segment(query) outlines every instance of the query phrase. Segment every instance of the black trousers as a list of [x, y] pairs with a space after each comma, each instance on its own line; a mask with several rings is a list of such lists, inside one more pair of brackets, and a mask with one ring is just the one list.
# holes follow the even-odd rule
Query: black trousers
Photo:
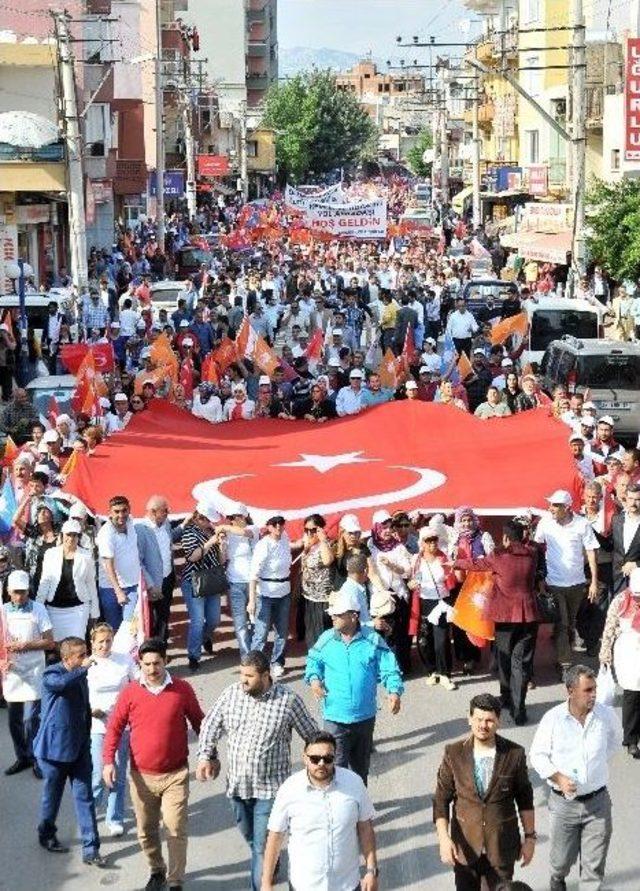
[[170, 613], [175, 585], [175, 573], [171, 571], [171, 574], [163, 579], [162, 588], [162, 598], [156, 601], [152, 601], [150, 605], [151, 607], [152, 631], [153, 636], [158, 637], [167, 642], [169, 637], [170, 617]]
[[3, 401], [8, 401], [11, 399], [13, 387], [13, 368], [6, 366], [0, 366], [0, 383], [1, 397]]
[[390, 638], [388, 642], [395, 654], [403, 675], [408, 675], [411, 671], [411, 653], [412, 639], [408, 632], [410, 613], [410, 603], [398, 596], [395, 600], [396, 607], [393, 616], [393, 630]]
[[336, 765], [350, 769], [359, 775], [367, 786], [375, 722], [376, 717], [348, 724], [336, 722], [325, 719], [323, 728], [332, 733], [336, 740]]
[[533, 663], [538, 627], [537, 623], [495, 623], [495, 639], [501, 699], [505, 707], [509, 707], [515, 717], [524, 711], [527, 686], [532, 674]]
[[456, 891], [480, 891], [483, 876], [490, 891], [494, 891], [499, 883], [511, 879], [513, 875], [513, 867], [494, 867], [488, 860], [484, 853], [477, 861], [469, 865], [456, 863], [454, 867], [455, 885]]
[[640, 740], [640, 692], [623, 689], [622, 712], [623, 736], [623, 745], [639, 744]]
[[464, 351], [469, 359], [471, 356], [472, 338], [453, 338], [454, 347], [460, 356]]
[[435, 674], [450, 677], [452, 672], [451, 629], [444, 616], [440, 617], [439, 624], [435, 625], [428, 621], [427, 617], [432, 608], [436, 607], [438, 600], [430, 601], [422, 600], [421, 605], [422, 612], [418, 642], [418, 651], [428, 675]]
[[331, 619], [326, 612], [327, 606], [327, 602], [319, 602], [313, 601], [303, 598], [304, 606], [304, 614], [305, 642], [308, 650], [312, 648], [320, 636], [324, 631], [329, 629], [332, 625]]

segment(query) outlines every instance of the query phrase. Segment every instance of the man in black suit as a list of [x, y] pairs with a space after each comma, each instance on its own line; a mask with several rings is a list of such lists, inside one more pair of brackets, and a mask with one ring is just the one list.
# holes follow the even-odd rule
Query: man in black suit
[[636, 484], [628, 489], [624, 499], [624, 512], [613, 517], [612, 524], [613, 550], [613, 578], [614, 592], [619, 593], [626, 585], [631, 571], [640, 565], [640, 485]]

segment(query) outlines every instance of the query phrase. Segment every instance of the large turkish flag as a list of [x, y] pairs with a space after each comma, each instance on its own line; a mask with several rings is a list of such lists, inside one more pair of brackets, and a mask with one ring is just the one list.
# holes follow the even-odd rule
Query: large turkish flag
[[576, 472], [567, 444], [567, 427], [540, 409], [501, 419], [479, 420], [459, 409], [416, 401], [391, 402], [353, 416], [320, 424], [274, 420], [235, 421], [213, 426], [160, 399], [99, 448], [93, 456], [81, 460], [65, 486], [98, 514], [106, 514], [109, 497], [117, 493], [129, 496], [135, 516], [142, 516], [147, 498], [155, 492], [167, 496], [173, 516], [192, 511], [195, 499], [204, 498], [223, 508], [229, 500], [247, 503], [254, 520], [260, 523], [273, 514], [282, 513], [296, 527], [308, 513], [317, 512], [334, 521], [344, 512], [355, 512], [367, 529], [373, 512], [381, 507], [449, 512], [465, 503], [485, 514], [510, 514], [525, 508], [544, 508], [546, 496], [559, 487], [571, 489]]

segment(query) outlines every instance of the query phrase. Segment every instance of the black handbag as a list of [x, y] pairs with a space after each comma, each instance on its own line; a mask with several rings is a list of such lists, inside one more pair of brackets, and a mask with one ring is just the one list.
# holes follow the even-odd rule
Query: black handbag
[[536, 594], [536, 601], [541, 623], [546, 623], [555, 624], [559, 619], [559, 606], [556, 596], [545, 588]]
[[199, 598], [215, 596], [219, 596], [228, 591], [228, 582], [225, 569], [220, 563], [213, 566], [195, 570], [192, 575], [193, 596]]

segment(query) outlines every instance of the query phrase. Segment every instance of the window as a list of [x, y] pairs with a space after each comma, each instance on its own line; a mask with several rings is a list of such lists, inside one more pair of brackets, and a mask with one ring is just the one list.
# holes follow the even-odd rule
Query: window
[[247, 157], [254, 158], [258, 157], [258, 144], [257, 140], [248, 140], [246, 146], [247, 144]]
[[539, 130], [524, 130], [526, 158], [528, 164], [537, 164], [539, 161]]
[[522, 24], [536, 24], [540, 19], [540, 0], [523, 0], [522, 9]]
[[620, 149], [612, 149], [611, 152], [611, 170], [616, 171], [620, 170]]
[[88, 108], [85, 118], [85, 142], [88, 154], [93, 157], [105, 157], [111, 147], [111, 129], [110, 106], [105, 103], [95, 103]]

